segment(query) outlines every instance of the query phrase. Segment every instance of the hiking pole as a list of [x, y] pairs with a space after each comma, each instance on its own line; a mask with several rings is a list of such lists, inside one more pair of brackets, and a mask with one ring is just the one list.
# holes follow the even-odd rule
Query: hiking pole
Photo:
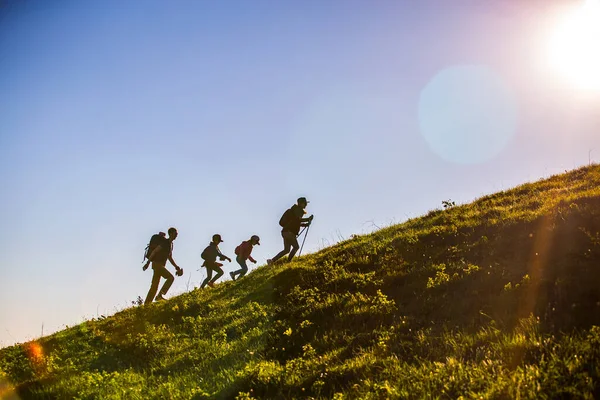
[[[298, 257], [300, 257], [304, 244], [305, 241], [308, 233], [309, 227], [310, 229], [310, 224], [309, 224], [305, 227], [306, 231], [306, 232], [299, 252]], [[304, 229], [303, 230], [304, 232]]]
[[297, 234], [296, 238], [297, 236], [297, 238], [302, 235], [302, 233], [306, 230], [307, 226], [306, 226]]

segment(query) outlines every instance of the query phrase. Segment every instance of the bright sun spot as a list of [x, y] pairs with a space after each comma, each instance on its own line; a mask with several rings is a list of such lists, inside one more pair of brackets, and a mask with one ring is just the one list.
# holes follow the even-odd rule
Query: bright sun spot
[[562, 18], [552, 36], [549, 45], [549, 60], [553, 68], [561, 75], [580, 89], [600, 91], [600, 0], [584, 0], [582, 4]]

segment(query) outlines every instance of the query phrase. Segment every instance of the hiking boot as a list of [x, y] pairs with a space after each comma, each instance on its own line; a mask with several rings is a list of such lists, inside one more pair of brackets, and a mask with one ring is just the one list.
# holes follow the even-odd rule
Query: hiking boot
[[216, 285], [212, 282], [209, 282], [208, 285], [209, 287], [214, 288], [215, 286]]
[[234, 272], [230, 272], [229, 274], [233, 282], [234, 280], [235, 282], [235, 276]]
[[272, 265], [273, 263], [272, 259], [267, 259], [267, 265]]
[[162, 294], [158, 294], [155, 298], [155, 301], [162, 301], [167, 299], [165, 298], [164, 298]]

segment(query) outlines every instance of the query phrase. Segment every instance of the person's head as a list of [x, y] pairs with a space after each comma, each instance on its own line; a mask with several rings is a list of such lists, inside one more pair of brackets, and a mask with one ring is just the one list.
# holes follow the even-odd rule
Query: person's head
[[308, 203], [309, 203], [305, 197], [301, 197], [297, 199], [297, 203], [302, 209], [306, 208]]
[[218, 245], [219, 244], [223, 242], [223, 241], [220, 234], [214, 234], [212, 237], [212, 242]]
[[259, 240], [260, 242], [260, 240], [259, 236], [255, 235], [253, 235], [250, 239], [251, 244], [254, 245], [260, 245]]
[[169, 238], [171, 241], [176, 239], [177, 235], [178, 237], [178, 232], [176, 228], [172, 227], [168, 229], [168, 232]]

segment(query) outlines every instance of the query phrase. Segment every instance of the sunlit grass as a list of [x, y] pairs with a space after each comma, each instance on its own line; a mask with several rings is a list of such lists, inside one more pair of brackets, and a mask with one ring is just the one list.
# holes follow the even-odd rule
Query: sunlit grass
[[161, 303], [131, 308], [103, 320], [92, 320], [33, 342], [0, 350], [0, 393], [15, 393], [24, 398], [181, 399], [198, 398], [375, 398], [597, 398], [600, 394], [600, 287], [600, 166], [591, 166], [491, 195], [466, 205], [451, 205], [369, 235], [357, 236], [287, 265], [263, 266], [239, 281], [220, 284], [216, 289], [196, 290]]

